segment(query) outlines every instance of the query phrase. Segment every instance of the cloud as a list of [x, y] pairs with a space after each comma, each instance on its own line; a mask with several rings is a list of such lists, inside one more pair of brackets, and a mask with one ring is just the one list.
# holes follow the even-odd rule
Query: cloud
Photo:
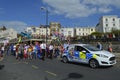
[[101, 13], [107, 13], [113, 10], [110, 8], [105, 7], [101, 7], [97, 9], [99, 10], [98, 11]]
[[111, 0], [43, 0], [44, 4], [47, 4], [48, 6], [48, 10], [49, 8], [51, 13], [52, 11], [54, 14], [65, 15], [65, 17], [72, 18], [87, 17], [94, 14], [103, 13], [109, 13], [109, 12], [114, 10], [113, 7], [119, 8], [120, 10], [120, 0], [113, 0], [115, 1]]
[[19, 21], [0, 21], [0, 27], [5, 26], [7, 28], [13, 28], [15, 30], [19, 33], [25, 30], [23, 29], [26, 29], [27, 25], [26, 23]]

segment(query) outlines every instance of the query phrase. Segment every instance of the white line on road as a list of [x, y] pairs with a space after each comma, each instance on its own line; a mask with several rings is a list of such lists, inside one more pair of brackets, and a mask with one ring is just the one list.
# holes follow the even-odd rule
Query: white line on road
[[34, 65], [32, 65], [32, 68], [37, 69], [38, 69], [38, 67]]
[[53, 76], [57, 76], [58, 75], [52, 72], [46, 71], [45, 72]]

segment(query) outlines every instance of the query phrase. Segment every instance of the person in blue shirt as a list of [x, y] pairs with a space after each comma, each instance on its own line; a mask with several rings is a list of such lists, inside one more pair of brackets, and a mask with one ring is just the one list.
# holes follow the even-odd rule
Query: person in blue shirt
[[97, 44], [97, 49], [98, 47], [101, 51], [103, 49], [102, 46], [102, 45], [99, 41]]
[[69, 43], [68, 42], [63, 45], [65, 51], [66, 50], [67, 50], [69, 46]]

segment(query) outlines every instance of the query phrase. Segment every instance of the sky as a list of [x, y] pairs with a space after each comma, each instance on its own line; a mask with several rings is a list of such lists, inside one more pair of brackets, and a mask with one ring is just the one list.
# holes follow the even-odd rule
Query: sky
[[[120, 17], [120, 0], [0, 0], [0, 27], [5, 26], [8, 28], [14, 28], [16, 31], [21, 32], [29, 26], [35, 26], [46, 25], [46, 10], [48, 10], [48, 23], [53, 22], [58, 22], [60, 23], [62, 27], [77, 27], [75, 26], [81, 27], [92, 26], [96, 26], [96, 25], [99, 21], [100, 17], [107, 15], [118, 15], [116, 16]], [[44, 7], [43, 11], [42, 9], [41, 11], [41, 7]]]

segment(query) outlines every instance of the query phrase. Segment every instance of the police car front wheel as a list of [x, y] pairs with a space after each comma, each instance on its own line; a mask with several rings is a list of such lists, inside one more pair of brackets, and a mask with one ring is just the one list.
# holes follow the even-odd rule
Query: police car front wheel
[[67, 63], [68, 61], [67, 57], [64, 56], [62, 59], [64, 63]]
[[97, 68], [99, 65], [98, 61], [94, 59], [91, 59], [89, 62], [90, 67], [93, 68]]

